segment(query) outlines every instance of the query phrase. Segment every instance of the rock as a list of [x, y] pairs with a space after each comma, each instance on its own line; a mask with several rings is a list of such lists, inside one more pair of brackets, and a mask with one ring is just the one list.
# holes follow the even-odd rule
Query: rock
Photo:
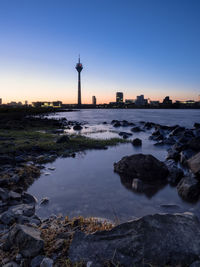
[[173, 147], [169, 149], [168, 150], [168, 154], [166, 158], [167, 159], [171, 159], [177, 161], [180, 159], [180, 155], [178, 151], [174, 148]]
[[19, 204], [21, 205], [12, 206], [6, 211], [0, 214], [0, 222], [7, 225], [11, 225], [12, 224], [16, 221], [22, 216], [26, 216], [29, 217], [34, 215], [35, 211], [35, 206], [26, 204]]
[[42, 199], [40, 203], [40, 205], [47, 205], [49, 202], [49, 198], [45, 197], [43, 198]]
[[183, 132], [185, 129], [185, 127], [181, 127], [179, 126], [175, 128], [170, 134], [170, 136], [176, 136]]
[[13, 245], [15, 246], [19, 249], [19, 253], [24, 257], [30, 258], [36, 256], [42, 252], [44, 247], [44, 242], [41, 238], [40, 235], [40, 231], [35, 228], [28, 226], [18, 224], [11, 228], [11, 229], [9, 233], [8, 238], [3, 246], [4, 250], [10, 250]]
[[13, 191], [9, 191], [9, 197], [10, 199], [19, 200], [21, 199], [21, 194], [18, 193]]
[[187, 161], [187, 163], [189, 167], [194, 174], [198, 176], [200, 175], [200, 152], [198, 153]]
[[152, 155], [136, 154], [135, 155], [123, 157], [119, 162], [114, 164], [114, 171], [118, 173], [122, 176], [129, 177], [133, 179], [137, 178], [147, 183], [151, 183], [157, 181], [165, 181], [168, 175], [168, 170], [164, 163], [158, 160], [154, 157]]
[[187, 176], [183, 177], [179, 183], [178, 182], [177, 189], [178, 193], [183, 199], [188, 201], [190, 202], [197, 201], [199, 197], [200, 193], [200, 188], [198, 180], [193, 177], [194, 176]]
[[190, 140], [187, 144], [187, 146], [188, 148], [198, 152], [200, 151], [200, 136], [196, 137], [195, 137]]
[[118, 121], [119, 122], [115, 122], [113, 125], [113, 127], [120, 127], [121, 125], [122, 124]]
[[132, 136], [132, 133], [123, 132], [119, 132], [119, 136], [123, 136], [126, 135], [129, 136], [127, 137]]
[[[59, 137], [56, 142], [57, 143], [69, 143], [70, 140], [68, 136], [66, 135], [62, 135], [64, 136]], [[75, 127], [75, 126], [74, 125], [74, 127]]]
[[171, 160], [167, 160], [166, 162], [165, 160], [165, 163], [168, 169], [169, 173], [168, 178], [168, 182], [172, 185], [177, 185], [178, 183], [184, 175], [184, 173], [177, 165], [175, 161]]
[[104, 265], [105, 262], [113, 261], [114, 264], [127, 267], [132, 266], [141, 267], [145, 261], [151, 263], [151, 266], [186, 266], [199, 259], [200, 249], [200, 224], [197, 217], [190, 213], [185, 213], [181, 214], [162, 214], [148, 215], [138, 219], [125, 223], [119, 225], [108, 231], [97, 232], [93, 234], [85, 234], [81, 232], [75, 232], [69, 251], [69, 258], [73, 263], [80, 262], [83, 258], [85, 262], [91, 261], [92, 262], [91, 266], [99, 267]]
[[23, 203], [28, 204], [36, 204], [37, 203], [37, 199], [33, 196], [25, 192], [23, 192], [22, 197]]
[[30, 267], [40, 267], [40, 265], [42, 261], [45, 257], [46, 256], [40, 255], [37, 256], [32, 259]]
[[8, 264], [3, 265], [3, 267], [20, 267], [17, 263], [12, 261], [13, 262], [6, 263]]
[[53, 260], [49, 258], [45, 257], [42, 261], [40, 265], [40, 267], [53, 267]]
[[137, 138], [133, 140], [132, 143], [134, 146], [142, 146], [142, 140], [138, 138]]
[[82, 130], [83, 127], [82, 126], [77, 124], [77, 126], [76, 124], [73, 128], [73, 130]]
[[134, 132], [138, 132], [142, 131], [140, 127], [137, 126], [130, 129], [132, 130], [130, 131]]
[[189, 149], [185, 150], [184, 150], [180, 152], [180, 163], [184, 165], [187, 165], [187, 160], [191, 158], [195, 154], [193, 150]]

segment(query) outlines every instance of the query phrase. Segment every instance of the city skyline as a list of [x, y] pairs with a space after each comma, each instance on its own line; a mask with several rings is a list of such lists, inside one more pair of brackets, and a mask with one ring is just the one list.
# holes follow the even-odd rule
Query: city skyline
[[[152, 0], [132, 1], [115, 1], [114, 6], [112, 1], [79, 1], [75, 2], [46, 0], [36, 1], [0, 1], [0, 29], [2, 40], [0, 44], [0, 85], [1, 97], [4, 102], [17, 101], [53, 101], [58, 99], [65, 103], [77, 103], [77, 73], [74, 67], [79, 51], [85, 66], [82, 82], [82, 104], [91, 103], [91, 97], [95, 95], [99, 104], [112, 102], [116, 91], [123, 92], [127, 99], [131, 99], [143, 93], [147, 99], [162, 101], [165, 96], [169, 94], [172, 101], [193, 99], [197, 101], [200, 94], [200, 54], [199, 50], [200, 42], [200, 20], [199, 16], [200, 2], [196, 0], [185, 0], [163, 1]], [[81, 27], [78, 26], [81, 20]]]

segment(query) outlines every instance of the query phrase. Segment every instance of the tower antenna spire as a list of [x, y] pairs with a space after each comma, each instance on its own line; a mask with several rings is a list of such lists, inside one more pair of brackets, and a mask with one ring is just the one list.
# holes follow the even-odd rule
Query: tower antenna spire
[[79, 64], [80, 62], [80, 53], [79, 55]]

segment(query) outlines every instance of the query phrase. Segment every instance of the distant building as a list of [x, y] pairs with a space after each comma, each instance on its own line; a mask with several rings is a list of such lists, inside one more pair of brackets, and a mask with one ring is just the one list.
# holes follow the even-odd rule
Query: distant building
[[47, 101], [41, 102], [37, 101], [39, 102], [32, 102], [32, 106], [35, 107], [51, 107], [58, 108], [62, 107], [62, 102], [60, 101], [46, 102]]
[[116, 95], [116, 102], [119, 103], [123, 103], [123, 92], [117, 92]]
[[137, 96], [137, 98], [135, 102], [136, 105], [141, 106], [147, 105], [148, 101], [147, 99], [144, 99], [144, 95], [139, 95], [141, 96]]
[[94, 96], [92, 96], [92, 104], [95, 105], [96, 105], [96, 97]]
[[28, 101], [26, 99], [25, 104], [26, 105], [28, 105]]
[[2, 98], [0, 98], [0, 105], [2, 105]]
[[172, 101], [169, 96], [166, 96], [163, 100], [163, 104], [167, 105], [171, 105], [172, 103]]

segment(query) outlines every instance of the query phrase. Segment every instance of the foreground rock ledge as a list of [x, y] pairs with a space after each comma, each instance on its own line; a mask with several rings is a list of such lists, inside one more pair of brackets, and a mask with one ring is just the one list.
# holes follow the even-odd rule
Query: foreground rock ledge
[[168, 265], [173, 266], [177, 265], [184, 266], [192, 264], [195, 261], [199, 259], [200, 251], [200, 223], [196, 216], [191, 213], [185, 213], [181, 214], [161, 214], [149, 215], [120, 225], [109, 231], [96, 232], [96, 233], [87, 235], [81, 232], [76, 232], [69, 250], [69, 257], [72, 262], [82, 261], [87, 262], [92, 262], [90, 266], [104, 266], [105, 262], [112, 262], [126, 266], [142, 266], [143, 263], [147, 263], [159, 266]]

